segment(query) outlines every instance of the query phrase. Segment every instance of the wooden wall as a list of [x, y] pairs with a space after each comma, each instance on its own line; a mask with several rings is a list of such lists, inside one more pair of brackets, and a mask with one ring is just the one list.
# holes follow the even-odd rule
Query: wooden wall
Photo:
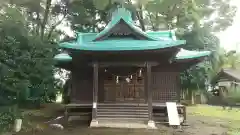
[[154, 102], [158, 102], [175, 101], [179, 101], [180, 99], [180, 86], [179, 73], [177, 72], [153, 72], [152, 75], [153, 100]]
[[[71, 92], [70, 97], [72, 103], [92, 103], [93, 95], [93, 70], [90, 66], [88, 69], [81, 69], [72, 71], [72, 88]], [[98, 100], [99, 102], [104, 101], [104, 92], [103, 73], [100, 69], [99, 78], [99, 83]]]
[[82, 70], [73, 70], [72, 73], [72, 88], [70, 96], [71, 100], [69, 100], [73, 103], [86, 103], [90, 102], [91, 104], [93, 97], [93, 74], [90, 70], [84, 69], [80, 69]]
[[[167, 71], [160, 69], [162, 70], [153, 70], [152, 75], [152, 79], [153, 97], [153, 101], [156, 102], [176, 101], [180, 100], [180, 85], [179, 72], [175, 71]], [[72, 90], [70, 96], [72, 104], [73, 103], [91, 103], [93, 98], [93, 73], [92, 68], [88, 68], [90, 69], [85, 69], [72, 71]], [[100, 70], [99, 77], [99, 84], [98, 101], [100, 102], [104, 101], [104, 72]]]

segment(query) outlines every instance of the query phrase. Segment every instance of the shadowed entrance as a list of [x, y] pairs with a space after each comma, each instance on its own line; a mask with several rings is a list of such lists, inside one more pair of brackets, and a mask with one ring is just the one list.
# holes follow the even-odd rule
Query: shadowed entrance
[[110, 68], [105, 69], [104, 83], [104, 102], [129, 102], [129, 103], [133, 102], [140, 103], [144, 103], [146, 98], [145, 94], [144, 85], [144, 80], [143, 69], [138, 67], [120, 67], [116, 68], [112, 67], [108, 67]]

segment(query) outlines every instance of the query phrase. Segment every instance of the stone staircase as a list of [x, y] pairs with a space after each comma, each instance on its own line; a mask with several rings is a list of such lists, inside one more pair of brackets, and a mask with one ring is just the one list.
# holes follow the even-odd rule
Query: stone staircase
[[113, 121], [120, 122], [129, 122], [131, 121], [135, 123], [136, 122], [146, 122], [148, 119], [148, 108], [147, 104], [135, 104], [117, 103], [105, 103], [103, 104], [98, 104], [97, 115], [98, 122], [99, 121], [108, 121], [115, 122]]

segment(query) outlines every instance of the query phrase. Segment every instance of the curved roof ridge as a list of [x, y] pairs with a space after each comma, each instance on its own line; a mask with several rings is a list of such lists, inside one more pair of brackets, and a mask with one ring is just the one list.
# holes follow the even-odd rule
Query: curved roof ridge
[[99, 38], [104, 35], [108, 32], [116, 25], [122, 20], [131, 28], [136, 32], [142, 35], [151, 40], [158, 40], [155, 38], [150, 36], [145, 32], [140, 29], [140, 28], [135, 25], [132, 19], [132, 15], [131, 15], [130, 11], [125, 8], [117, 8], [116, 11], [113, 12], [111, 21], [110, 21], [104, 29], [105, 30], [103, 30], [99, 33], [98, 33], [96, 37], [93, 41]]
[[175, 58], [175, 59], [179, 60], [183, 59], [187, 59], [196, 58], [208, 56], [211, 54], [211, 51], [194, 51], [188, 50], [181, 48], [179, 52], [177, 54]]
[[122, 8], [117, 8], [112, 14], [112, 19], [110, 20], [117, 20], [123, 18], [121, 19], [127, 20], [131, 22], [133, 22], [132, 17], [132, 15], [130, 11], [125, 8], [124, 8], [120, 7]]
[[175, 30], [160, 30], [158, 31], [147, 31], [146, 33], [150, 36], [154, 37], [161, 40], [177, 40], [175, 32]]

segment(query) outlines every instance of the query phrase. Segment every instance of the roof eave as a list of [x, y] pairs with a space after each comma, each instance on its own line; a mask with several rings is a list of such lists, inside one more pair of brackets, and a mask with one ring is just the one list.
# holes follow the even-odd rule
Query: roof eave
[[[176, 56], [175, 59], [175, 60], [179, 60], [192, 59], [198, 59], [203, 57], [207, 57], [211, 55], [212, 52], [210, 51], [202, 51], [198, 52], [190, 51], [186, 51], [188, 52], [184, 52], [184, 54], [184, 55], [181, 56], [182, 55], [180, 54], [179, 54], [180, 56]], [[186, 53], [188, 53], [189, 52], [194, 53], [192, 54], [186, 55]], [[183, 53], [183, 52], [180, 51], [179, 53], [182, 53]], [[184, 50], [183, 48], [182, 50]]]
[[72, 61], [72, 57], [67, 54], [63, 53], [59, 53], [61, 54], [57, 54], [53, 59], [56, 61], [67, 62], [71, 62]]
[[[166, 49], [166, 48], [181, 47], [183, 45], [185, 45], [186, 41], [184, 40], [179, 40], [177, 41], [172, 43], [167, 46], [168, 45], [162, 46], [163, 45], [155, 46], [140, 47], [130, 48], [123, 48], [125, 47], [121, 48], [119, 47], [115, 49], [111, 48], [113, 47], [105, 48], [93, 48], [93, 46], [87, 45], [79, 45], [76, 43], [62, 43], [58, 45], [61, 47], [61, 48], [77, 50], [86, 51], [136, 51], [151, 50]], [[160, 40], [159, 42], [161, 42]], [[96, 47], [95, 45], [94, 47]]]

